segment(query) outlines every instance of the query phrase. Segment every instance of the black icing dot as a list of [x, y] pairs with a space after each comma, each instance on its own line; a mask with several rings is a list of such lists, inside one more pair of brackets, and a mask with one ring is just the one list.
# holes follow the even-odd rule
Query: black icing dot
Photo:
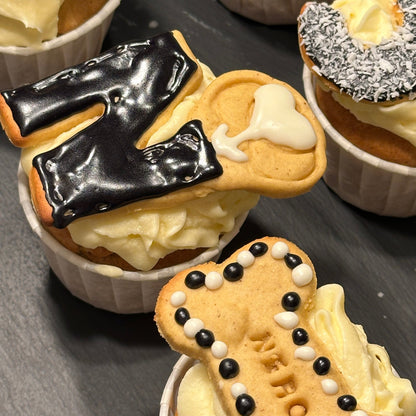
[[236, 262], [235, 263], [231, 263], [227, 265], [224, 269], [223, 274], [225, 279], [229, 281], [237, 281], [241, 279], [244, 273], [244, 269], [242, 265]]
[[178, 308], [175, 313], [175, 320], [178, 324], [183, 325], [187, 322], [186, 321], [190, 319], [190, 315], [188, 310], [185, 308]]
[[288, 292], [282, 297], [282, 301], [281, 302], [284, 309], [288, 311], [295, 311], [298, 309], [301, 300], [299, 295], [295, 292]]
[[337, 401], [338, 406], [343, 410], [348, 411], [354, 411], [357, 405], [357, 401], [354, 396], [350, 395], [343, 395], [338, 398]]
[[263, 255], [267, 252], [268, 248], [267, 244], [262, 242], [256, 242], [258, 243], [254, 243], [249, 249], [250, 252], [253, 256], [258, 257]]
[[191, 271], [185, 278], [185, 284], [188, 288], [192, 289], [196, 289], [203, 286], [205, 283], [205, 274], [199, 271], [195, 270], [196, 271]]
[[243, 416], [247, 416], [251, 415], [254, 411], [255, 407], [255, 402], [253, 398], [249, 395], [244, 393], [238, 396], [236, 400], [236, 408], [239, 414]]
[[298, 345], [302, 345], [306, 344], [309, 340], [309, 338], [308, 334], [306, 330], [302, 328], [295, 328], [292, 333], [292, 337], [294, 344]]
[[313, 367], [316, 374], [321, 375], [327, 375], [330, 369], [330, 361], [328, 358], [324, 357], [318, 357], [314, 362]]
[[205, 348], [209, 347], [214, 343], [215, 339], [214, 334], [209, 330], [206, 329], [202, 329], [196, 333], [195, 338], [198, 345]]
[[294, 269], [297, 266], [303, 263], [301, 259], [298, 255], [290, 253], [287, 253], [284, 258], [286, 264], [290, 269]]
[[235, 360], [231, 358], [226, 358], [221, 361], [219, 365], [219, 371], [221, 375], [224, 379], [229, 379], [234, 377], [238, 375], [239, 371], [239, 365], [236, 360]]

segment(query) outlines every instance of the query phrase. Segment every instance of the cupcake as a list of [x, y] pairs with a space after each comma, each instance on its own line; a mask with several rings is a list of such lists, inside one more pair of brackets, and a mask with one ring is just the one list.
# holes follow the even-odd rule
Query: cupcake
[[413, 69], [416, 61], [416, 21], [409, 1], [385, 1], [371, 0], [364, 2], [337, 0], [332, 4], [307, 3], [299, 17], [299, 31], [300, 51], [305, 63], [304, 76], [305, 93], [310, 104], [326, 131], [328, 168], [324, 176], [326, 183], [344, 200], [364, 210], [381, 215], [407, 217], [416, 215], [416, 198], [414, 190], [416, 183], [416, 125], [414, 116], [416, 77]]
[[[126, 280], [145, 285], [150, 281], [152, 296], [145, 302], [153, 309], [158, 290], [173, 273], [171, 267], [187, 268], [189, 260], [201, 262], [201, 254], [218, 254], [221, 248], [236, 232], [250, 209], [256, 205], [260, 194], [278, 198], [287, 198], [306, 192], [319, 180], [325, 168], [325, 145], [323, 131], [302, 96], [288, 85], [256, 71], [234, 71], [217, 77], [195, 58], [181, 34], [175, 31], [162, 34], [143, 42], [134, 41], [119, 45], [84, 64], [69, 68], [34, 84], [3, 92], [0, 96], [0, 116], [4, 129], [13, 143], [22, 148], [20, 180], [26, 214], [43, 241], [53, 241], [67, 250], [60, 250], [60, 257], [76, 256], [79, 269], [93, 269], [98, 275], [107, 275], [110, 305], [92, 299], [92, 295], [104, 293], [99, 286], [104, 280], [95, 278], [89, 288], [71, 272], [64, 277], [57, 266], [52, 267], [67, 287], [77, 286], [71, 292], [97, 306], [114, 311], [115, 296], [110, 292], [115, 282], [124, 285]], [[116, 301], [118, 311], [149, 311], [125, 302]], [[126, 295], [134, 303], [143, 298], [129, 288]]]
[[168, 282], [161, 291], [156, 306], [155, 320], [161, 334], [173, 349], [183, 354], [167, 383], [162, 399], [160, 415], [268, 415], [272, 414], [313, 416], [336, 415], [363, 416], [367, 415], [412, 416], [416, 411], [416, 395], [409, 380], [398, 377], [391, 366], [389, 356], [383, 347], [368, 343], [362, 326], [351, 323], [344, 310], [344, 292], [339, 284], [324, 285], [318, 289], [314, 267], [307, 255], [291, 242], [281, 238], [265, 237], [244, 246], [221, 264], [208, 263], [183, 271]]
[[264, 0], [260, 1], [246, 0], [220, 0], [222, 4], [230, 10], [252, 20], [268, 25], [291, 24], [296, 23], [300, 10], [305, 0]]
[[35, 0], [18, 2], [10, 1], [4, 1], [0, 6], [0, 89], [16, 88], [21, 85], [39, 80], [69, 66], [77, 64], [98, 54], [110, 24], [114, 11], [118, 6], [121, 0], [90, 0], [81, 2], [74, 0], [42, 0], [41, 5]]

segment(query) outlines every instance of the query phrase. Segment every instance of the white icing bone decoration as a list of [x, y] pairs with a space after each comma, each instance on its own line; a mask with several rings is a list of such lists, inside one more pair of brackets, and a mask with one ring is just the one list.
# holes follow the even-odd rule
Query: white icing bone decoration
[[267, 84], [258, 88], [254, 94], [255, 102], [254, 108], [249, 127], [235, 136], [230, 138], [226, 134], [228, 130], [227, 124], [221, 124], [212, 135], [212, 143], [217, 153], [237, 162], [242, 162], [248, 160], [247, 154], [238, 149], [238, 145], [247, 140], [253, 140], [265, 138], [276, 144], [285, 145], [300, 150], [304, 150], [311, 149], [316, 143], [316, 135], [311, 125], [307, 119], [295, 109], [295, 99], [288, 89], [278, 84]]

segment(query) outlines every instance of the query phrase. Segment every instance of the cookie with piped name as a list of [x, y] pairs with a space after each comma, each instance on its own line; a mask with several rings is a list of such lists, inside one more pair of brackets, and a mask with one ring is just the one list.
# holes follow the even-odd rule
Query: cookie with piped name
[[[297, 415], [323, 416], [335, 415], [368, 416], [378, 414], [368, 409], [363, 409], [352, 392], [350, 382], [338, 359], [338, 354], [329, 349], [340, 334], [331, 332], [325, 340], [319, 336], [317, 327], [311, 320], [317, 294], [317, 280], [313, 264], [306, 254], [294, 244], [282, 238], [265, 237], [245, 245], [220, 264], [210, 262], [181, 272], [168, 282], [160, 292], [155, 311], [155, 320], [161, 334], [173, 349], [199, 361], [204, 365], [226, 415]], [[416, 406], [416, 396], [406, 383], [403, 389], [409, 397], [409, 409]], [[352, 352], [345, 347], [340, 354], [351, 367], [351, 358], [343, 356]], [[358, 357], [361, 352], [355, 351], [352, 356]], [[390, 371], [383, 365], [383, 372]]]

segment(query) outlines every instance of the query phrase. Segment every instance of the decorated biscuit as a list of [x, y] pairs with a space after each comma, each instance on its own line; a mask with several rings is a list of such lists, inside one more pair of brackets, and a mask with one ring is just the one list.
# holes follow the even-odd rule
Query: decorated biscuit
[[0, 116], [4, 129], [13, 143], [20, 147], [35, 146], [94, 117], [96, 121], [56, 147], [35, 157], [29, 180], [34, 204], [42, 223], [63, 229], [77, 218], [112, 210], [140, 200], [140, 209], [167, 207], [206, 196], [215, 191], [245, 190], [273, 197], [290, 197], [308, 191], [322, 175], [326, 165], [324, 134], [304, 99], [288, 85], [256, 71], [235, 71], [219, 77], [210, 84], [189, 114], [188, 120], [171, 138], [160, 143], [148, 145], [149, 138], [168, 120], [175, 108], [200, 86], [202, 78], [201, 67], [180, 33], [176, 31], [160, 35], [143, 42], [131, 42], [120, 45], [85, 63], [68, 69], [37, 83], [2, 93], [0, 97]]
[[267, 237], [246, 245], [221, 264], [207, 263], [180, 273], [167, 283], [160, 292], [155, 311], [155, 319], [160, 332], [173, 349], [201, 361], [205, 365], [227, 415], [306, 415], [310, 416], [341, 415], [363, 416], [375, 414], [359, 407], [350, 389], [342, 369], [338, 366], [326, 344], [320, 339], [308, 318], [314, 304], [317, 283], [313, 265], [307, 255], [291, 242], [280, 238]]
[[[387, 1], [389, 2], [374, 1], [374, 5], [365, 16], [368, 20], [363, 19], [356, 29], [364, 33], [372, 27], [379, 29], [386, 23], [382, 20], [389, 20], [388, 27], [391, 33], [381, 37], [377, 43], [363, 41], [352, 35], [347, 20], [340, 11], [326, 3], [308, 2], [303, 6], [299, 19], [299, 38], [301, 54], [306, 64], [327, 87], [338, 92], [344, 92], [357, 101], [363, 100], [388, 104], [391, 100], [412, 99], [416, 86], [414, 67], [416, 56], [416, 19], [414, 11], [414, 1], [410, 0]], [[358, 16], [362, 6], [357, 2], [357, 10], [353, 13]], [[376, 14], [378, 9], [382, 10], [379, 18]]]

